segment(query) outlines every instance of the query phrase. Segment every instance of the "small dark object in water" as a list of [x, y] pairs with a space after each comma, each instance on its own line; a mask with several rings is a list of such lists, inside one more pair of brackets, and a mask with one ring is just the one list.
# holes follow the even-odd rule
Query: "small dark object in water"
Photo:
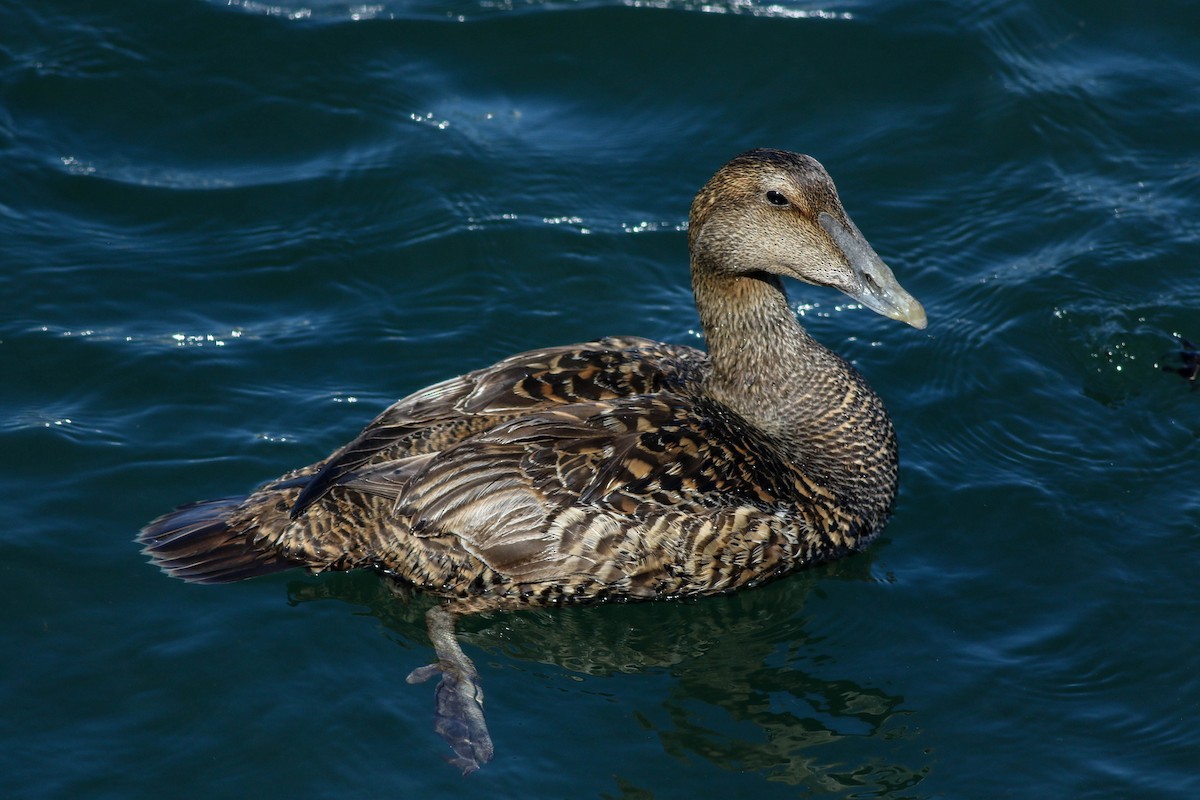
[[1177, 334], [1177, 336], [1183, 349], [1177, 352], [1183, 367], [1163, 366], [1163, 371], [1176, 373], [1191, 382], [1193, 391], [1200, 387], [1197, 378], [1200, 373], [1200, 351], [1195, 344]]

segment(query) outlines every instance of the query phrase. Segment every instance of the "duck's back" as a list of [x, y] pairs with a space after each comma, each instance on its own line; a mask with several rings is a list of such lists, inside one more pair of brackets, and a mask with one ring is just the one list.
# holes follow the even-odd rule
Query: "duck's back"
[[367, 426], [356, 438], [316, 466], [320, 469], [299, 495], [290, 513], [296, 517], [345, 475], [363, 466], [435, 453], [508, 420], [546, 409], [573, 403], [611, 400], [666, 391], [690, 395], [698, 391], [708, 371], [707, 355], [698, 349], [634, 337], [609, 337], [597, 341], [529, 351], [505, 359], [493, 365], [435, 384], [396, 402]]

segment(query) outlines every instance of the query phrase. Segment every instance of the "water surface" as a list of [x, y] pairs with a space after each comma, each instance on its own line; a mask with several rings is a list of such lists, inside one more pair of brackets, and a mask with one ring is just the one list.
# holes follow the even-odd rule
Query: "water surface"
[[[1200, 789], [1200, 659], [1195, 641], [1200, 563], [1200, 394], [1179, 374], [1178, 335], [1200, 341], [1200, 94], [1200, 11], [1186, 2], [502, 2], [52, 2], [0, 5], [0, 434], [4, 496], [0, 772], [7, 797], [336, 797], [353, 796], [643, 798], [708, 797], [1194, 797]], [[860, 228], [930, 313], [930, 328], [917, 333], [813, 287], [791, 286], [796, 309], [815, 336], [853, 360], [887, 401], [902, 439], [902, 497], [886, 535], [865, 554], [733, 597], [691, 603], [494, 614], [463, 623], [463, 645], [481, 669], [497, 758], [464, 780], [432, 731], [432, 690], [402, 680], [430, 658], [420, 603], [398, 604], [372, 575], [280, 575], [222, 588], [182, 585], [148, 566], [131, 540], [145, 521], [185, 501], [237, 493], [338, 447], [396, 396], [524, 349], [621, 333], [698, 343], [686, 272], [686, 214], [692, 193], [731, 155], [755, 145], [802, 150], [823, 160]]]

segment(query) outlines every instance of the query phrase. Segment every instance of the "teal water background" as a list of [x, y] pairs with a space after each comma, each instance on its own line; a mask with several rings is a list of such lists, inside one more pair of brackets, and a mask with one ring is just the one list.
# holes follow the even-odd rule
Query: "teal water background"
[[[0, 640], [0, 793], [7, 797], [1052, 798], [1193, 798], [1200, 794], [1200, 391], [1162, 367], [1179, 366], [1177, 333], [1200, 342], [1200, 6], [1183, 0], [1012, 2], [511, 2], [78, 2], [0, 3]], [[235, 494], [336, 448], [397, 396], [520, 350], [620, 333], [696, 343], [683, 230], [691, 194], [729, 156], [756, 145], [807, 151], [827, 165], [855, 222], [929, 312], [930, 328], [918, 333], [813, 287], [790, 287], [811, 332], [856, 363], [888, 403], [902, 440], [902, 496], [887, 532], [867, 553], [735, 596], [696, 602], [498, 614], [465, 621], [461, 639], [481, 671], [497, 759], [467, 779], [442, 761], [448, 749], [432, 732], [433, 690], [403, 680], [432, 656], [417, 604], [398, 604], [372, 575], [285, 574], [231, 586], [195, 587], [159, 575], [132, 543], [141, 524], [184, 501]]]

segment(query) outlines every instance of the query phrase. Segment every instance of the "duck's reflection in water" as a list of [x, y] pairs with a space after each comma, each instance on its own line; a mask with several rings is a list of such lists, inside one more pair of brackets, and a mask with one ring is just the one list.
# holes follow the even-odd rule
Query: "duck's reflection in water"
[[[666, 753], [682, 760], [701, 758], [730, 771], [759, 773], [768, 780], [858, 796], [921, 796], [912, 792], [928, 773], [930, 758], [903, 698], [855, 681], [855, 677], [829, 678], [833, 659], [805, 632], [804, 602], [816, 579], [803, 573], [756, 590], [691, 602], [614, 605], [488, 613], [465, 617], [459, 623], [458, 640], [478, 662], [480, 650], [487, 654], [482, 679], [485, 692], [496, 661], [550, 665], [574, 674], [610, 678], [621, 673], [670, 675], [666, 696], [632, 712], [630, 737], [652, 730]], [[427, 646], [425, 615], [433, 600], [418, 596], [410, 601], [385, 579], [367, 574], [335, 574], [288, 585], [292, 603], [332, 599], [364, 607], [406, 646]], [[614, 765], [623, 796], [640, 796], [644, 791], [621, 779], [619, 765]], [[555, 713], [529, 704], [523, 714]], [[581, 693], [593, 691], [585, 679], [577, 684]], [[516, 746], [502, 741], [497, 746], [501, 753]], [[398, 685], [397, 691], [416, 691], [416, 687]], [[546, 737], [544, 746], [553, 747], [555, 737]], [[863, 558], [862, 576], [870, 574]]]

